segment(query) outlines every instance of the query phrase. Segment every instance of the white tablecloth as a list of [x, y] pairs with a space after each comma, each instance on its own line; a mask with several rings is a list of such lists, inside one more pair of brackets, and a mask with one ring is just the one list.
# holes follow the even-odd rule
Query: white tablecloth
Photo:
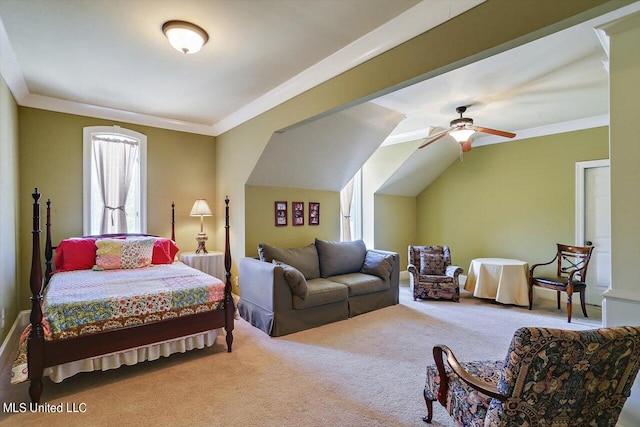
[[211, 251], [206, 254], [200, 253], [201, 254], [189, 253], [181, 254], [181, 261], [185, 264], [197, 269], [212, 276], [216, 277], [225, 283], [226, 277], [224, 263], [224, 254], [221, 252], [213, 252]]
[[528, 263], [520, 260], [499, 258], [479, 258], [471, 261], [465, 286], [465, 290], [472, 292], [475, 297], [493, 299], [504, 304], [513, 304], [523, 306], [528, 306]]

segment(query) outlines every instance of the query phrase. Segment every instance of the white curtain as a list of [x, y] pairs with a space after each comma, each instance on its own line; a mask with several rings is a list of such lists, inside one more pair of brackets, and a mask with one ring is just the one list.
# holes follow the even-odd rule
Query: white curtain
[[354, 176], [340, 192], [341, 217], [342, 237], [342, 241], [352, 241], [351, 218], [351, 207], [353, 198], [354, 190]]
[[98, 181], [103, 204], [103, 211], [100, 228], [100, 233], [127, 233], [126, 211], [125, 205], [133, 175], [135, 164], [138, 157], [139, 147], [138, 141], [133, 140], [94, 135], [92, 140], [94, 157]]

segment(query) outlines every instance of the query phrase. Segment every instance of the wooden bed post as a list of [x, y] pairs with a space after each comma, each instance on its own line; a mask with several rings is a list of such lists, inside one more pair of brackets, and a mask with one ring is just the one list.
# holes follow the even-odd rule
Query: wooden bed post
[[47, 205], [46, 212], [46, 225], [45, 248], [45, 263], [46, 267], [44, 281], [44, 288], [46, 288], [52, 274], [52, 260], [53, 250], [51, 238], [51, 202], [48, 198], [46, 204]]
[[225, 252], [224, 256], [225, 270], [225, 319], [226, 341], [228, 349], [228, 353], [232, 351], [233, 335], [234, 324], [235, 308], [232, 296], [231, 275], [231, 255], [230, 251], [229, 224], [229, 199], [227, 195], [225, 198]]
[[39, 403], [43, 388], [42, 378], [44, 367], [44, 334], [42, 324], [42, 318], [43, 318], [41, 305], [42, 299], [42, 288], [43, 282], [40, 249], [40, 209], [39, 200], [41, 196], [36, 187], [32, 196], [34, 200], [33, 205], [32, 250], [32, 261], [30, 273], [30, 287], [32, 295], [31, 298], [32, 305], [30, 317], [31, 329], [28, 339], [28, 377], [30, 380], [29, 392], [32, 402]]
[[171, 207], [172, 216], [171, 225], [171, 239], [174, 243], [176, 242], [175, 235], [175, 204], [176, 203], [172, 202]]

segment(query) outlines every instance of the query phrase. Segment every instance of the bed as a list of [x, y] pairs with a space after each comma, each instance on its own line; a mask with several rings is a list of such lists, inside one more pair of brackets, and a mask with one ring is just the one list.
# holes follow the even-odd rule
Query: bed
[[[33, 195], [32, 261], [30, 275], [31, 303], [30, 324], [25, 333], [23, 361], [26, 368], [20, 369], [20, 352], [14, 364], [14, 372], [20, 372], [30, 381], [29, 394], [32, 402], [39, 403], [43, 390], [43, 374], [48, 374], [55, 383], [77, 372], [114, 368], [124, 364], [131, 364], [213, 344], [218, 330], [224, 327], [228, 352], [232, 351], [235, 308], [231, 292], [231, 258], [229, 246], [229, 199], [225, 198], [225, 242], [224, 261], [226, 273], [224, 282], [174, 260], [158, 265], [139, 264], [143, 267], [125, 267], [125, 252], [134, 253], [140, 247], [157, 246], [162, 239], [145, 234], [87, 236], [78, 241], [85, 242], [94, 239], [100, 255], [95, 258], [96, 267], [89, 269], [55, 271], [52, 262], [54, 248], [51, 241], [51, 201], [47, 199], [45, 250], [45, 274], [42, 273], [40, 230], [40, 194], [36, 188]], [[124, 263], [122, 269], [113, 263], [110, 246], [125, 248], [118, 261]], [[171, 241], [175, 241], [175, 211], [172, 203], [172, 220]]]

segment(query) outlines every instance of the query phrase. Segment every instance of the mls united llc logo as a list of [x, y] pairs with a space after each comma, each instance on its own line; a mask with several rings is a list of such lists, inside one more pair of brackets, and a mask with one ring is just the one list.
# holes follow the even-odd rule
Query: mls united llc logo
[[55, 404], [45, 403], [41, 404], [33, 403], [29, 403], [3, 402], [3, 413], [24, 413], [28, 412], [39, 413], [84, 413], [87, 411], [87, 407], [86, 403], [79, 403], [71, 402]]

